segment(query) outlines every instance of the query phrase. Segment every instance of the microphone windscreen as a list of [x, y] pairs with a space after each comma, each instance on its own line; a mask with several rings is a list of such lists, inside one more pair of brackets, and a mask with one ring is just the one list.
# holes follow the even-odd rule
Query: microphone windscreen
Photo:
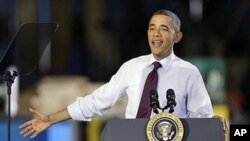
[[172, 98], [174, 99], [175, 97], [175, 93], [173, 89], [168, 89], [167, 92], [167, 99]]
[[150, 97], [158, 99], [158, 93], [156, 89], [151, 89], [150, 92]]

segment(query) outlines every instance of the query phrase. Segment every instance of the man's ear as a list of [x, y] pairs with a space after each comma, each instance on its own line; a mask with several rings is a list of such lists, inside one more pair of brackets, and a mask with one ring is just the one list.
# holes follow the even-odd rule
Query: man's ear
[[181, 40], [183, 35], [182, 32], [176, 32], [175, 37], [175, 43], [177, 43]]

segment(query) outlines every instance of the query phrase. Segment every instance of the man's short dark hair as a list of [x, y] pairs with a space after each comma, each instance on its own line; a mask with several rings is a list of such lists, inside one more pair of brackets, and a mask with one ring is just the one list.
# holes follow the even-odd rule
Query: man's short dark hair
[[157, 15], [163, 15], [171, 17], [174, 29], [175, 29], [175, 31], [179, 32], [181, 27], [181, 22], [178, 16], [174, 13], [168, 10], [159, 10], [155, 12], [155, 14], [154, 12], [152, 16]]

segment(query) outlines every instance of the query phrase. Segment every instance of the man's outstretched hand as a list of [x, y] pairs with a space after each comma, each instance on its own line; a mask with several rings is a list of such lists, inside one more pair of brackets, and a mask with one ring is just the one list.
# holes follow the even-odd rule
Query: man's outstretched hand
[[29, 121], [28, 121], [18, 127], [21, 129], [21, 132], [19, 133], [25, 137], [28, 136], [30, 136], [30, 138], [34, 138], [35, 137], [40, 133], [48, 128], [52, 125], [52, 122], [50, 118], [49, 117], [49, 116], [43, 114], [31, 108], [29, 109], [35, 116], [35, 118]]

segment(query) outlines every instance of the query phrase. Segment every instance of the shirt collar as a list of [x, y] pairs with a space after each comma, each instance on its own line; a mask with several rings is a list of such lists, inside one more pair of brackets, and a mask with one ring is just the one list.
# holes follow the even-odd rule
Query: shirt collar
[[[162, 66], [162, 68], [165, 70], [163, 71], [167, 71], [170, 66], [172, 63], [175, 57], [175, 55], [173, 51], [170, 55], [164, 58], [157, 62], [160, 62]], [[150, 59], [147, 65], [147, 67], [149, 67], [153, 66], [153, 62], [157, 61], [153, 56], [152, 52], [150, 58]]]

